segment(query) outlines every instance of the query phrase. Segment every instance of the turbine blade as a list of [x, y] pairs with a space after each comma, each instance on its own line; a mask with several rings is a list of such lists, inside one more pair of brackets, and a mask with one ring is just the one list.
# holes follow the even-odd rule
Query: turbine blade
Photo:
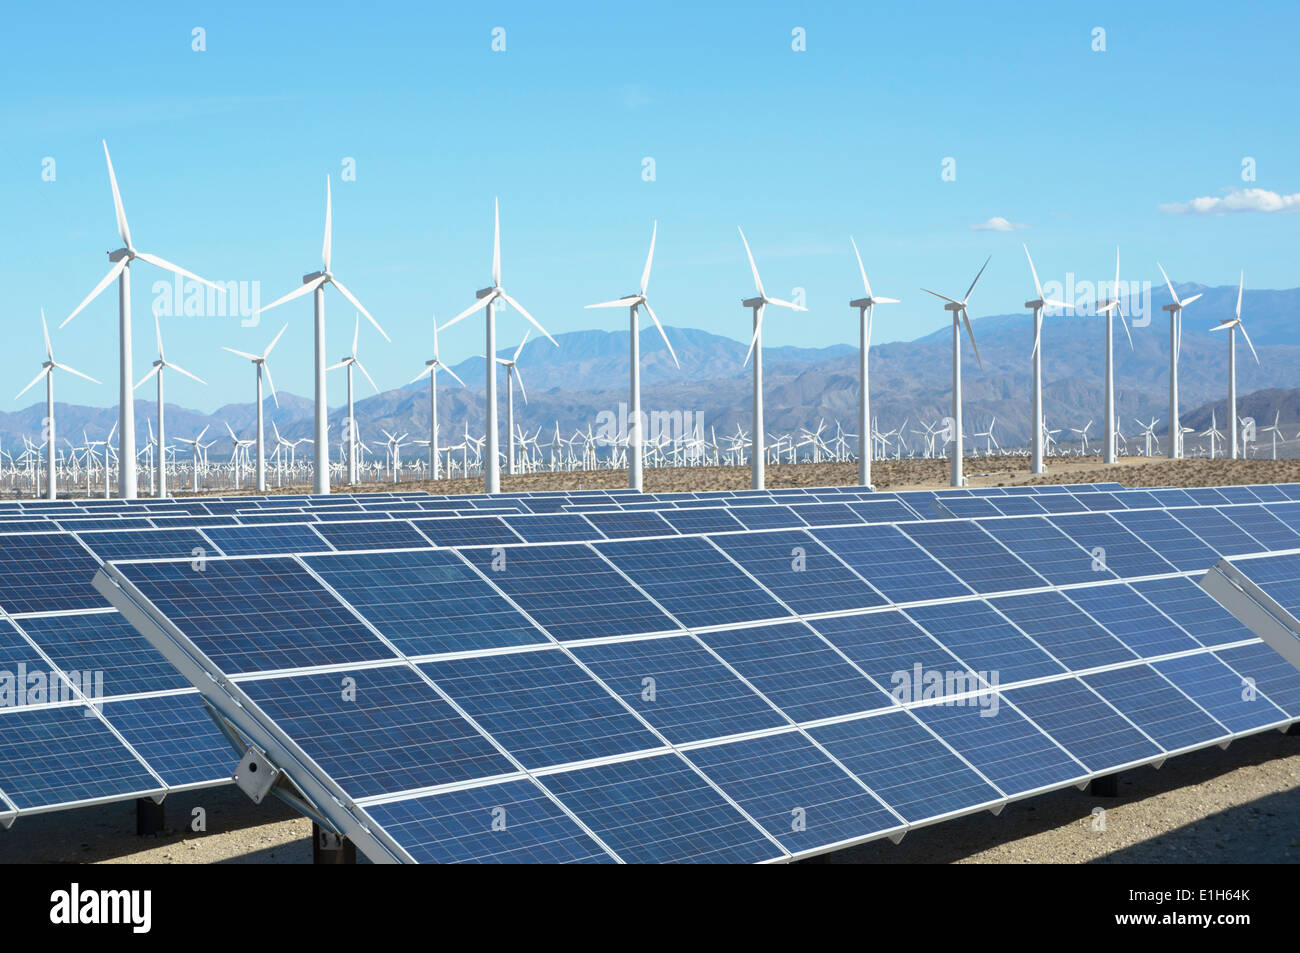
[[1131, 351], [1135, 350], [1128, 323], [1117, 300], [1116, 305], [1116, 312], [1125, 331]]
[[333, 278], [332, 283], [344, 296], [348, 301], [354, 305], [372, 324], [387, 341], [391, 344], [391, 339], [375, 319], [356, 298], [337, 278]]
[[921, 290], [934, 296], [953, 304], [959, 304], [961, 303], [947, 296], [931, 291], [928, 289], [922, 288]]
[[766, 303], [783, 307], [786, 307], [796, 311], [806, 311], [806, 308], [781, 299], [770, 298], [766, 299]]
[[462, 387], [466, 386], [464, 382], [454, 371], [451, 367], [444, 365], [440, 362], [437, 366], [444, 370], [454, 378]]
[[652, 230], [652, 237], [646, 262], [643, 271], [640, 287], [640, 292], [643, 297], [646, 294], [654, 252], [657, 233], [657, 220], [655, 220]]
[[451, 319], [442, 326], [441, 330], [445, 330], [461, 320], [486, 307], [493, 297], [489, 295], [479, 299], [472, 305]]
[[982, 370], [982, 363], [969, 318], [966, 308], [964, 306], [961, 310], [961, 316], [965, 326], [968, 336], [976, 357], [978, 365]]
[[152, 377], [159, 372], [159, 366], [154, 366], [134, 386], [133, 389], [138, 389]]
[[1158, 266], [1165, 280], [1172, 299], [1175, 304], [1179, 305], [1183, 304], [1179, 300], [1174, 290], [1170, 280], [1162, 265], [1158, 262]]
[[332, 202], [330, 177], [327, 173], [327, 200], [322, 255], [323, 268], [326, 272], [330, 271], [332, 247]]
[[888, 297], [878, 297], [872, 299], [874, 304], [900, 303], [900, 299], [896, 299]]
[[427, 365], [405, 385], [408, 386], [418, 381], [422, 378], [433, 373], [436, 368], [432, 365]]
[[100, 381], [69, 366], [55, 362], [52, 365], [57, 368], [68, 372], [87, 380], [97, 384], [101, 383]]
[[1247, 343], [1250, 348], [1252, 355], [1255, 359], [1257, 364], [1259, 364], [1259, 359], [1257, 353], [1254, 348], [1250, 338], [1245, 328], [1244, 323], [1239, 322], [1238, 326], [1239, 326]]
[[758, 309], [757, 319], [755, 323], [755, 327], [752, 339], [744, 361], [742, 366], [747, 366], [759, 339], [766, 306], [760, 305]]
[[755, 282], [756, 289], [760, 297], [766, 297], [755, 261], [742, 229], [738, 225], [738, 230], [742, 239]]
[[153, 254], [137, 252], [136, 257], [156, 266], [196, 281], [224, 293], [224, 289], [214, 283]]
[[659, 332], [667, 347], [678, 369], [680, 369], [680, 363], [662, 325], [650, 305], [646, 300], [645, 305], [647, 311]]
[[360, 315], [358, 312], [355, 316], [354, 331], [354, 336], [351, 354], [353, 358], [355, 358], [358, 345], [359, 335], [359, 325]]
[[987, 267], [987, 265], [991, 259], [991, 255], [990, 255], [975, 277], [962, 301], [963, 305], [967, 302], [975, 286]]
[[354, 361], [355, 365], [362, 373], [375, 391], [377, 394], [380, 390], [377, 385], [359, 360]]
[[500, 287], [500, 233], [499, 210], [499, 199], [494, 197], [494, 233], [492, 277], [494, 287]]
[[1042, 288], [1033, 262], [1026, 243], [1022, 243], [1022, 247], [1024, 247], [1031, 271], [1038, 299], [1043, 300], [1043, 295]]
[[285, 324], [265, 350], [261, 358], [266, 359], [287, 329], [288, 323], [286, 322]]
[[1193, 302], [1201, 297], [1203, 293], [1199, 293], [1184, 300], [1179, 303], [1184, 307]]
[[637, 296], [627, 296], [622, 298], [610, 301], [593, 304], [585, 306], [585, 309], [621, 307], [628, 307], [640, 300]]
[[530, 335], [531, 331], [530, 329], [526, 329], [525, 335], [524, 335], [511, 360], [513, 363], [517, 361]]
[[1239, 284], [1239, 292], [1236, 307], [1236, 317], [1239, 321], [1241, 317], [1242, 297], [1244, 286], [1244, 268], [1241, 273]]
[[44, 377], [48, 370], [47, 368], [42, 368], [38, 375], [15, 396], [14, 401], [18, 399], [29, 390]]
[[113, 264], [109, 271], [77, 307], [59, 326], [61, 328], [65, 326], [79, 313], [120, 274], [127, 265], [128, 259], [124, 258]]
[[525, 405], [528, 401], [521, 374], [518, 368], [514, 366], [514, 377], [519, 386]]
[[266, 306], [259, 309], [256, 313], [259, 315], [289, 301], [315, 291], [325, 282], [326, 278], [323, 274], [310, 282], [302, 285]]
[[850, 240], [852, 245], [863, 282], [866, 295], [869, 299], [873, 297], [865, 269], [857, 246], [854, 238], [850, 235]]
[[114, 170], [106, 141], [102, 140], [108, 170], [115, 208], [115, 212], [119, 233], [126, 247], [131, 249], [132, 245], [129, 229]]
[[165, 366], [174, 370], [181, 374], [190, 378], [197, 382], [206, 386], [207, 382], [185, 369], [175, 364], [166, 364]]
[[45, 347], [48, 361], [53, 361], [52, 348], [48, 332], [48, 328], [42, 307], [40, 311]]
[[225, 346], [221, 346], [221, 349], [225, 350], [240, 357], [254, 361], [258, 360], [257, 356]]
[[278, 409], [278, 396], [276, 391], [268, 362], [264, 360], [261, 366], [265, 371], [269, 388], [275, 405]]
[[558, 343], [554, 339], [527, 310], [508, 294], [502, 291], [501, 296], [512, 306], [517, 310], [558, 348]]

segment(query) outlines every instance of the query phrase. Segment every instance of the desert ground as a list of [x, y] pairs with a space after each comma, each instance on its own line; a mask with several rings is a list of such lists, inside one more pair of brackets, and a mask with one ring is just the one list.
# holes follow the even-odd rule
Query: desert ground
[[[1214, 748], [1169, 760], [1159, 771], [1147, 767], [1122, 776], [1117, 798], [1100, 798], [1074, 788], [1009, 805], [998, 817], [983, 813], [912, 832], [898, 845], [882, 840], [814, 859], [810, 863], [1223, 863], [1300, 862], [1300, 736], [1271, 732], [1235, 741], [1226, 751]], [[277, 801], [256, 806], [232, 785], [172, 796], [166, 806], [168, 832], [157, 837], [136, 837], [133, 802], [20, 818], [9, 831], [0, 831], [0, 863], [311, 863], [310, 823]], [[1129, 486], [1196, 486], [1300, 481], [1300, 461], [1167, 460], [1160, 458], [1128, 458], [1109, 468], [1093, 458], [1054, 458], [1046, 475], [1034, 479], [1022, 457], [969, 458], [965, 468], [971, 485], [1116, 481]], [[649, 491], [738, 489], [749, 486], [748, 468], [647, 469], [644, 487]], [[881, 461], [872, 467], [875, 486], [888, 491], [946, 486], [947, 462], [940, 460]], [[505, 491], [627, 486], [625, 470], [576, 473], [541, 473], [502, 478]], [[775, 465], [767, 470], [769, 487], [831, 485], [856, 481], [856, 464]], [[434, 482], [402, 482], [400, 488], [444, 493], [482, 492], [478, 480], [445, 480]], [[206, 832], [189, 829], [196, 808], [204, 809]]]

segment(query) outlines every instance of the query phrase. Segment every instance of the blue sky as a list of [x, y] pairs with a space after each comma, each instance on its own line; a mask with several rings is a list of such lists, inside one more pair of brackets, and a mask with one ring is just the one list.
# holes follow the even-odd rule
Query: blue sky
[[[6, 346], [0, 356], [8, 403], [41, 361], [39, 307], [58, 324], [104, 273], [117, 239], [100, 138], [109, 141], [135, 244], [214, 280], [259, 282], [265, 304], [320, 267], [325, 174], [334, 175], [334, 270], [389, 331], [393, 345], [362, 328], [362, 358], [383, 388], [406, 383], [430, 352], [432, 317], [451, 318], [489, 281], [492, 197], [502, 198], [504, 286], [553, 332], [623, 325], [620, 313], [583, 311], [581, 305], [629, 292], [637, 283], [653, 219], [661, 224], [650, 298], [663, 321], [742, 338], [749, 317], [739, 303], [753, 288], [735, 226], [744, 225], [770, 294], [806, 289], [809, 315], [771, 314], [767, 343], [820, 345], [857, 341], [848, 299], [861, 292], [847, 236], [856, 236], [877, 293], [904, 299], [878, 316], [877, 341], [914, 338], [939, 326], [946, 316], [919, 286], [959, 294], [988, 253], [994, 258], [973, 300], [973, 315], [1018, 311], [1032, 288], [1019, 243], [1028, 242], [1044, 279], [1109, 279], [1118, 242], [1127, 280], [1158, 280], [1157, 258], [1176, 280], [1228, 285], [1245, 266], [1250, 287], [1294, 288], [1296, 215], [1284, 213], [1180, 214], [1159, 207], [1253, 188], [1293, 197], [1300, 189], [1300, 141], [1293, 115], [1295, 4], [894, 4], [617, 4], [229, 4], [191, 8], [173, 3], [15, 7], [1, 39], [0, 193], [6, 224], [0, 235]], [[229, 317], [164, 318], [168, 357], [210, 381], [207, 387], [171, 376], [167, 399], [202, 410], [251, 397], [251, 370], [218, 346], [260, 350], [286, 320], [291, 325], [271, 362], [280, 389], [311, 394], [311, 304], [307, 297], [268, 314], [256, 329]], [[116, 401], [116, 293], [110, 289], [54, 338], [57, 358], [106, 382], [100, 388], [65, 376], [56, 387], [59, 399], [104, 405]], [[154, 357], [150, 286], [164, 274], [140, 263], [132, 268], [137, 379]], [[350, 346], [354, 309], [328, 293], [329, 358], [336, 361]], [[444, 335], [444, 357], [455, 361], [482, 350], [482, 320], [469, 320]], [[509, 312], [498, 329], [502, 348], [519, 340], [523, 320]], [[943, 158], [956, 159], [956, 181], [941, 180]], [[1255, 159], [1257, 180], [1242, 181], [1243, 157]], [[491, 50], [493, 28], [505, 28], [505, 52]], [[996, 216], [1019, 228], [973, 230]], [[1106, 52], [1093, 51], [1093, 28], [1105, 28]], [[194, 27], [205, 30], [206, 51], [191, 50]], [[793, 29], [805, 30], [806, 51], [792, 50]], [[339, 181], [346, 159], [355, 160], [355, 181]], [[655, 181], [643, 181], [644, 158], [654, 158]], [[41, 178], [45, 158], [54, 158], [54, 182]], [[334, 377], [330, 403], [342, 400], [342, 376]]]

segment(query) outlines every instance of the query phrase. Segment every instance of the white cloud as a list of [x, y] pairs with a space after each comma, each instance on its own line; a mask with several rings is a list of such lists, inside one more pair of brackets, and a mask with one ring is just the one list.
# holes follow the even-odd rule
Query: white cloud
[[1194, 198], [1184, 203], [1165, 203], [1158, 206], [1159, 211], [1172, 214], [1215, 215], [1244, 212], [1291, 212], [1300, 211], [1300, 193], [1285, 195], [1259, 188], [1232, 188], [1225, 190], [1225, 195], [1218, 197], [1207, 196]]
[[969, 229], [980, 231], [986, 230], [993, 231], [1009, 232], [1015, 230], [1028, 228], [1029, 226], [1023, 223], [1013, 223], [1001, 216], [993, 216], [985, 222], [971, 225]]

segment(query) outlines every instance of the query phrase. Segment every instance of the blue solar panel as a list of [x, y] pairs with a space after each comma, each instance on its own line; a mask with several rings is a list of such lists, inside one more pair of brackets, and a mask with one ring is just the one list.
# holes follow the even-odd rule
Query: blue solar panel
[[468, 517], [419, 519], [410, 521], [434, 544], [441, 546], [466, 546], [497, 545], [517, 542], [521, 539], [506, 523], [501, 516], [474, 516]]
[[982, 528], [1027, 563], [1050, 583], [1057, 586], [1115, 578], [1114, 573], [1097, 564], [1092, 555], [1045, 519], [1029, 518], [984, 520], [980, 524]]
[[1010, 495], [989, 501], [996, 511], [1004, 515], [1013, 516], [1036, 515], [1046, 514], [1047, 510], [1033, 497], [1026, 495]]
[[903, 823], [855, 779], [835, 763], [801, 732], [795, 731], [691, 750], [686, 756], [791, 853], [810, 850], [898, 828]]
[[735, 534], [710, 537], [714, 542], [797, 614], [810, 614], [883, 606], [886, 600], [807, 533], [798, 529], [757, 534]]
[[[926, 697], [938, 697], [948, 693], [957, 679], [947, 679], [947, 673], [960, 673], [963, 687], [973, 675], [944, 648], [899, 611], [838, 616], [814, 620], [809, 623], [848, 658], [900, 702], [918, 701]], [[937, 682], [932, 675], [929, 686], [934, 695], [926, 695], [928, 673], [937, 673], [940, 677]]]
[[807, 526], [787, 505], [764, 505], [760, 506], [733, 507], [732, 515], [743, 524], [745, 528], [753, 530], [760, 529], [790, 528]]
[[171, 788], [228, 781], [240, 758], [206, 710], [198, 692], [109, 701], [103, 705], [103, 714], [125, 739]]
[[1063, 673], [1065, 669], [985, 603], [972, 601], [916, 607], [908, 610], [908, 615], [933, 635], [970, 668], [1003, 684]]
[[1284, 609], [1295, 616], [1300, 617], [1300, 555], [1281, 555], [1263, 558], [1238, 560], [1233, 565]]
[[716, 632], [701, 636], [704, 642], [792, 719], [801, 722], [888, 707], [893, 701], [828, 644], [800, 622]]
[[751, 863], [780, 858], [783, 852], [675, 753], [543, 776], [540, 780], [625, 861], [631, 863]]
[[338, 664], [351, 664], [394, 657], [390, 651], [304, 569], [288, 558], [251, 558], [243, 560], [208, 560], [200, 572], [188, 562], [127, 563], [118, 565], [124, 576], [169, 619], [174, 620], [201, 651], [225, 672], [237, 673]]
[[671, 539], [624, 540], [593, 545], [683, 624], [689, 627], [711, 626], [788, 616], [789, 612], [716, 548], [700, 537], [680, 537]]
[[611, 513], [590, 513], [587, 517], [590, 523], [610, 539], [652, 536], [667, 536], [676, 535], [677, 531], [655, 512], [631, 512], [623, 511]]
[[809, 733], [839, 761], [864, 781], [876, 794], [909, 822], [915, 822], [1002, 799], [1002, 795], [906, 712], [900, 711], [813, 728]]
[[1255, 635], [1194, 582], [1189, 578], [1173, 578], [1146, 580], [1131, 584], [1134, 589], [1202, 644], [1209, 646], [1254, 639]]
[[1003, 696], [1051, 735], [1092, 772], [1102, 772], [1138, 761], [1154, 758], [1161, 754], [1161, 749], [1141, 733], [1096, 694], [1075, 678], [1005, 690]]
[[1263, 485], [1253, 485], [1249, 488], [1255, 496], [1260, 500], [1264, 502], [1283, 502], [1290, 499], [1284, 491], [1279, 487], [1274, 485], [1265, 484]]
[[674, 744], [774, 728], [789, 722], [691, 636], [635, 640], [579, 647], [573, 653], [639, 714]]
[[940, 500], [938, 505], [945, 509], [954, 517], [969, 519], [984, 517], [995, 517], [1001, 515], [1000, 511], [992, 501], [979, 497], [966, 497], [954, 496]]
[[530, 542], [576, 542], [604, 538], [581, 514], [558, 513], [543, 515], [520, 515], [508, 517], [507, 521], [510, 527], [524, 540]]
[[1224, 508], [1218, 511], [1224, 517], [1243, 530], [1269, 550], [1283, 550], [1300, 548], [1300, 535], [1268, 511], [1263, 505], [1255, 505]]
[[0, 708], [0, 776], [3, 780], [3, 792], [20, 810], [41, 808], [125, 794], [141, 795], [162, 790], [162, 785], [114, 735], [92, 709], [74, 704], [40, 708]]
[[848, 503], [849, 507], [864, 521], [868, 523], [889, 523], [909, 521], [916, 519], [916, 514], [900, 501], [891, 499], [865, 500]]
[[374, 520], [363, 522], [321, 523], [314, 528], [338, 550], [357, 550], [419, 548], [429, 547], [430, 543], [408, 522], [396, 520]]
[[1068, 783], [1088, 773], [1079, 763], [1051, 739], [1008, 705], [995, 692], [963, 704], [940, 703], [914, 708], [912, 713], [999, 788], [1009, 795], [1017, 795], [1048, 786]]
[[1083, 680], [1162, 747], [1171, 751], [1190, 746], [1207, 744], [1228, 734], [1227, 730], [1149, 666], [1140, 664], [1085, 676]]
[[790, 510], [810, 526], [825, 526], [859, 524], [862, 520], [857, 513], [846, 504], [841, 502], [832, 503], [791, 503]]
[[421, 668], [490, 735], [526, 767], [537, 768], [662, 747], [662, 743], [608, 691], [559, 650], [538, 650], [518, 653], [422, 663]]
[[165, 558], [187, 558], [193, 555], [213, 555], [214, 547], [203, 535], [192, 529], [161, 529], [154, 530], [78, 533], [82, 542], [104, 561], [132, 559]]
[[548, 642], [544, 634], [462, 560], [449, 551], [428, 549], [393, 553], [333, 554], [307, 557], [303, 560], [405, 655], [414, 656], [487, 649]]
[[931, 555], [945, 565], [974, 590], [983, 593], [1044, 587], [1046, 581], [981, 529], [974, 522], [915, 523], [904, 526], [902, 530]]
[[1217, 489], [1206, 487], [1195, 487], [1184, 490], [1186, 494], [1197, 506], [1214, 506], [1227, 502], [1227, 498], [1222, 495]]
[[1223, 486], [1216, 488], [1216, 491], [1231, 503], [1239, 503], [1246, 504], [1259, 502], [1259, 498], [1249, 487], [1243, 486]]
[[244, 681], [240, 687], [317, 763], [353, 798], [403, 791], [514, 772], [514, 766], [407, 665], [382, 667]]
[[821, 529], [812, 534], [893, 602], [908, 602], [970, 595], [972, 590], [893, 526], [879, 525]]
[[613, 863], [617, 862], [531, 780], [516, 780], [369, 806], [365, 811], [419, 863]]
[[330, 545], [309, 525], [299, 523], [268, 526], [229, 527], [215, 527], [204, 530], [204, 534], [227, 555], [238, 556], [330, 551]]
[[65, 672], [102, 673], [102, 697], [184, 688], [190, 684], [172, 665], [117, 612], [25, 617], [17, 623], [40, 648]]
[[690, 534], [741, 531], [744, 527], [728, 509], [721, 507], [713, 508], [698, 508], [681, 511], [669, 510], [661, 512], [662, 517], [667, 521], [680, 533]]
[[1177, 568], [1181, 570], [1206, 570], [1219, 559], [1219, 555], [1201, 539], [1166, 511], [1146, 510], [1116, 514], [1115, 519]]
[[71, 535], [58, 532], [20, 535], [0, 535], [0, 607], [9, 613], [48, 612], [103, 607], [105, 601], [90, 584], [99, 564]]
[[1215, 654], [1244, 678], [1253, 680], [1256, 687], [1294, 718], [1300, 718], [1300, 672], [1270, 646], [1262, 642], [1218, 650]]
[[[1266, 551], [1266, 547], [1212, 507], [1177, 510], [1173, 515], [1220, 554], [1229, 556]], [[1208, 569], [1213, 565], [1212, 561], [1195, 568]]]
[[1262, 692], [1252, 691], [1245, 679], [1212, 655], [1200, 654], [1152, 663], [1155, 668], [1233, 732], [1242, 732], [1274, 724], [1289, 719], [1288, 715], [1270, 701]]
[[1082, 514], [1053, 516], [1050, 521], [1073, 539], [1093, 556], [1098, 562], [1123, 577], [1135, 577], [1173, 572], [1173, 566], [1116, 521], [1109, 513], [1088, 513]]
[[1058, 592], [1009, 596], [991, 600], [991, 604], [1068, 668], [1075, 671], [1133, 660], [1138, 656]]
[[1199, 644], [1178, 626], [1151, 605], [1128, 586], [1121, 584], [1070, 590], [1068, 597], [1141, 657], [1151, 657], [1198, 648]]
[[510, 546], [499, 553], [486, 549], [464, 551], [464, 555], [478, 566], [485, 576], [557, 639], [567, 640], [674, 630], [680, 627], [586, 545]]

